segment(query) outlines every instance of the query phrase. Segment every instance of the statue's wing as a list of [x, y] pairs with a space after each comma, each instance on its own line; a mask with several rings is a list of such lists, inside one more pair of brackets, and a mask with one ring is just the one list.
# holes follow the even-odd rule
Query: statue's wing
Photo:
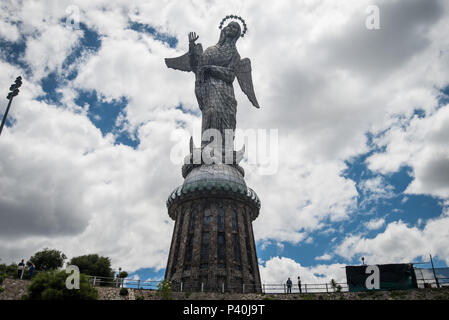
[[165, 62], [167, 66], [167, 67], [179, 70], [188, 72], [193, 71], [192, 65], [196, 65], [196, 57], [200, 56], [203, 52], [202, 45], [197, 43], [193, 49], [193, 52], [188, 52], [185, 54], [179, 57], [173, 58], [165, 58]]
[[189, 72], [193, 70], [192, 69], [190, 63], [190, 56], [188, 51], [187, 53], [179, 57], [173, 58], [165, 58], [165, 62], [168, 68]]
[[252, 71], [251, 67], [251, 63], [249, 58], [241, 59], [236, 68], [236, 75], [240, 86], [243, 92], [244, 92], [251, 102], [256, 108], [260, 108], [257, 99], [255, 95], [252, 79], [251, 71]]

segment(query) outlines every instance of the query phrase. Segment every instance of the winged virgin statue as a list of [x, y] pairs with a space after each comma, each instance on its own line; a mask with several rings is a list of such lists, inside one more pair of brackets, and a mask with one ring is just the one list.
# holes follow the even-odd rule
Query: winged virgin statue
[[[230, 129], [234, 133], [236, 126], [236, 119], [237, 103], [234, 93], [233, 82], [236, 76], [242, 90], [249, 99], [253, 106], [259, 108], [252, 81], [251, 68], [251, 63], [249, 58], [241, 59], [236, 46], [236, 41], [246, 33], [246, 23], [240, 16], [226, 16], [220, 24], [221, 33], [218, 43], [203, 51], [202, 45], [194, 43], [199, 37], [193, 31], [188, 34], [189, 44], [189, 51], [180, 57], [164, 59], [168, 68], [195, 73], [195, 93], [202, 115], [202, 133], [209, 129], [217, 129], [225, 138], [225, 131]], [[242, 22], [244, 29], [242, 34], [240, 23], [232, 20], [226, 27], [222, 27], [226, 19], [236, 19]]]

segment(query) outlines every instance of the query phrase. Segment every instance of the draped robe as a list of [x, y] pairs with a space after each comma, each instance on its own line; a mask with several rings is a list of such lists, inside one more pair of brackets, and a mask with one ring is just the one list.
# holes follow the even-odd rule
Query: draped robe
[[[224, 45], [217, 44], [206, 49], [202, 54], [198, 54], [193, 51], [191, 63], [196, 64], [195, 72], [196, 76], [195, 87], [195, 92], [198, 103], [202, 113], [202, 132], [208, 129], [217, 129], [222, 135], [222, 139], [225, 140], [225, 129], [231, 129], [234, 133], [236, 126], [236, 120], [237, 102], [234, 95], [233, 83], [235, 76], [235, 69], [240, 60], [240, 58], [235, 45], [223, 44]], [[210, 69], [204, 71], [203, 66], [210, 66]]]

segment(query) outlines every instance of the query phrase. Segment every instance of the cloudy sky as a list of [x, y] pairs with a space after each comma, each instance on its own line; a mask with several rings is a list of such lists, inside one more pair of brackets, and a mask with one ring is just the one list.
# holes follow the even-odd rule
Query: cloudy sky
[[[180, 163], [173, 160], [173, 149], [182, 144], [186, 155], [190, 135], [201, 126], [201, 117], [194, 94], [193, 75], [165, 68], [164, 58], [182, 55], [188, 48], [187, 32], [196, 31], [204, 48], [217, 43], [219, 22], [226, 14], [239, 14], [248, 22], [248, 34], [236, 44], [241, 56], [251, 58], [254, 84], [261, 109], [254, 109], [235, 83], [238, 104], [237, 126], [242, 129], [277, 129], [279, 162], [274, 174], [261, 174], [257, 166], [244, 160], [247, 184], [257, 192], [263, 204], [254, 228], [262, 281], [270, 284], [301, 275], [305, 283], [324, 282], [331, 278], [345, 281], [344, 265], [359, 264], [362, 256], [371, 264], [428, 261], [431, 253], [438, 267], [449, 265], [449, 73], [449, 1], [439, 0], [315, 0], [262, 2], [258, 1], [108, 1], [104, 0], [38, 1], [0, 1], [0, 89], [6, 98], [9, 86], [19, 74], [24, 80], [19, 96], [15, 98], [0, 140], [0, 263], [16, 262], [45, 247], [57, 248], [70, 257], [91, 253], [111, 257], [114, 269], [121, 267], [142, 279], [161, 279], [164, 274], [174, 222], [168, 217], [165, 202], [170, 192], [183, 182]], [[379, 7], [380, 29], [366, 28], [373, 19], [370, 4]], [[3, 98], [0, 113], [6, 109], [7, 100]]]

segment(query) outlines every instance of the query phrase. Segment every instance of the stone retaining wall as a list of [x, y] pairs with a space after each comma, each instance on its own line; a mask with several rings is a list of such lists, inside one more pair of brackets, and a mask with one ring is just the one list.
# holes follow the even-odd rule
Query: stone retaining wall
[[[449, 300], [449, 287], [445, 287], [438, 289], [427, 289], [407, 290], [385, 291], [359, 292], [328, 293], [318, 293], [300, 294], [296, 293], [290, 294], [247, 294], [227, 293], [223, 294], [219, 293], [206, 293], [196, 292], [192, 293], [186, 292], [174, 292], [172, 296], [172, 300]], [[139, 296], [143, 296], [145, 300], [160, 300], [155, 291], [149, 290], [128, 289], [128, 296], [119, 296], [120, 288], [112, 287], [94, 287], [98, 290], [99, 296], [99, 300], [136, 300]], [[20, 300], [22, 295], [26, 294], [26, 288], [30, 281], [26, 280], [10, 279], [5, 279], [2, 286], [6, 290], [0, 293], [0, 300]]]

